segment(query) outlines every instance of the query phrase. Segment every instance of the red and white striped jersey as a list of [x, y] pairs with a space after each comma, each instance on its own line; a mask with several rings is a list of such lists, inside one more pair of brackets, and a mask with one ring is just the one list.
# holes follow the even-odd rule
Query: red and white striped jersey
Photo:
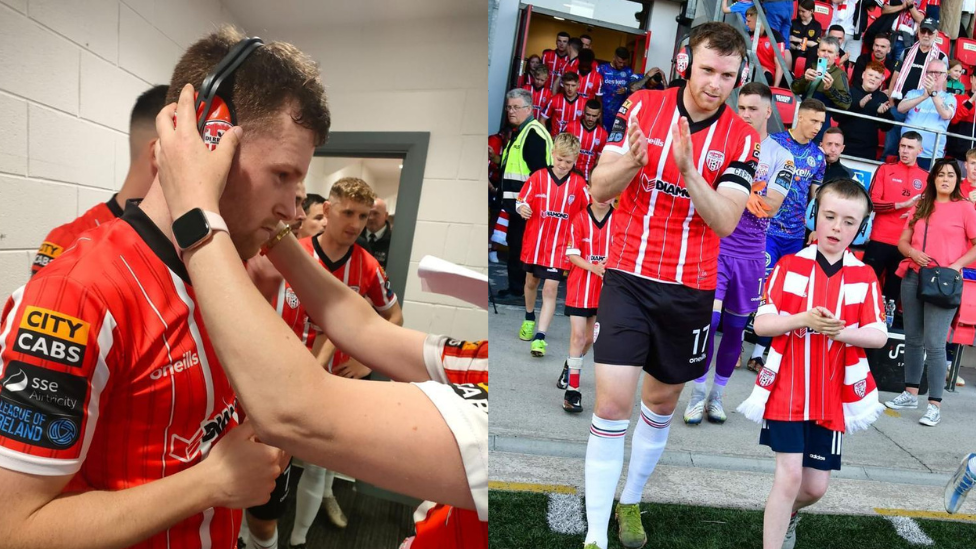
[[304, 307], [301, 303], [297, 295], [283, 278], [271, 304], [282, 319], [293, 331], [307, 348], [311, 351], [317, 333], [321, 331], [310, 319]]
[[[305, 250], [314, 257], [331, 273], [349, 287], [367, 299], [376, 311], [386, 311], [397, 303], [397, 298], [391, 287], [385, 272], [374, 257], [367, 251], [357, 244], [353, 245], [345, 255], [336, 262], [332, 262], [322, 249], [317, 237], [307, 237], [299, 241]], [[330, 363], [325, 366], [330, 373], [333, 367], [345, 363], [349, 358], [349, 354], [337, 348]]]
[[[573, 217], [566, 255], [577, 255], [589, 263], [596, 264], [605, 261], [609, 253], [612, 232], [610, 226], [613, 210], [612, 206], [602, 220], [597, 220], [592, 210], [591, 205]], [[572, 264], [568, 278], [566, 302], [567, 307], [590, 309], [597, 309], [602, 286], [603, 278], [589, 271]]]
[[[697, 212], [672, 154], [672, 130], [681, 116], [688, 117], [683, 101], [684, 86], [661, 91], [640, 90], [625, 101], [618, 113], [603, 153], [626, 154], [630, 146], [627, 129], [630, 119], [636, 119], [647, 140], [648, 162], [637, 174], [622, 193], [615, 216], [613, 241], [607, 267], [665, 283], [678, 283], [692, 288], [710, 290], [716, 287], [719, 238]], [[748, 195], [759, 159], [760, 143], [757, 132], [723, 104], [713, 116], [690, 124], [693, 158], [698, 172], [714, 189], [728, 188]]]
[[543, 52], [542, 59], [543, 64], [549, 69], [549, 79], [547, 80], [546, 87], [552, 89], [554, 82], [559, 82], [563, 73], [566, 72], [566, 68], [569, 63], [569, 57], [566, 53], [560, 57], [556, 51], [547, 49]]
[[584, 99], [592, 99], [598, 96], [602, 96], [602, 89], [603, 79], [602, 75], [595, 70], [591, 70], [587, 75], [579, 75], [580, 78], [578, 92]]
[[523, 89], [530, 91], [532, 97], [533, 117], [541, 121], [552, 99], [553, 95], [549, 87], [544, 86], [540, 89], [536, 89], [531, 83], [524, 85]]
[[[868, 370], [866, 355], [862, 348], [836, 342], [821, 334], [803, 328], [772, 338], [767, 367], [779, 367], [765, 409], [764, 419], [787, 421], [816, 421], [830, 430], [845, 431], [845, 420], [842, 398], [848, 368], [852, 367]], [[779, 261], [769, 276], [762, 303], [756, 316], [768, 314], [791, 315], [822, 306], [846, 322], [847, 327], [871, 327], [886, 333], [885, 310], [875, 272], [849, 252], [844, 253], [842, 269], [829, 278], [817, 261], [817, 245], [812, 245], [793, 255], [786, 256]], [[860, 388], [863, 394], [869, 393], [874, 389], [872, 377], [868, 376], [867, 386]]]
[[580, 141], [580, 152], [575, 167], [583, 176], [588, 181], [593, 168], [596, 164], [607, 142], [608, 133], [606, 131], [598, 121], [595, 127], [591, 130], [586, 128], [583, 124], [582, 118], [568, 125], [565, 131], [577, 137]]
[[568, 124], [580, 119], [584, 111], [586, 100], [577, 94], [573, 100], [567, 99], [565, 95], [561, 93], [554, 96], [543, 114], [542, 119], [551, 119], [551, 127], [550, 131], [553, 137], [565, 131]]
[[588, 205], [589, 199], [585, 180], [575, 172], [571, 172], [561, 179], [556, 178], [550, 167], [534, 172], [528, 179], [520, 192], [517, 202], [528, 204], [532, 211], [532, 215], [526, 222], [523, 240], [521, 260], [524, 263], [565, 270], [570, 266], [566, 253], [566, 248], [571, 220]]
[[96, 204], [75, 220], [57, 227], [48, 234], [36, 253], [32, 267], [32, 276], [52, 261], [73, 244], [80, 234], [90, 229], [120, 217], [124, 212], [116, 201], [116, 195], [113, 195], [107, 202]]
[[[185, 269], [172, 243], [138, 207], [129, 205], [121, 219], [105, 223], [78, 238], [75, 244], [8, 298], [0, 322], [0, 467], [36, 476], [75, 475], [64, 491], [119, 491], [178, 474], [203, 460], [218, 440], [243, 419], [237, 400], [211, 345]], [[142, 548], [233, 548], [241, 521], [240, 510], [214, 508], [192, 516], [132, 547]]]

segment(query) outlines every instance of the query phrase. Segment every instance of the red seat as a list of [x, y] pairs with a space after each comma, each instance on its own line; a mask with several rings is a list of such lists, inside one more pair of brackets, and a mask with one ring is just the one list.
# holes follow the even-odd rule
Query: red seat
[[976, 66], [976, 40], [961, 37], [956, 40], [956, 47], [955, 58], [968, 67]]
[[944, 32], [939, 31], [936, 37], [935, 41], [937, 46], [949, 57], [950, 51], [950, 45], [951, 47], [950, 38]]
[[833, 7], [830, 3], [820, 2], [815, 2], [814, 17], [821, 25], [825, 35], [832, 19]]
[[806, 57], [802, 56], [798, 56], [796, 60], [794, 68], [794, 78], [796, 79], [803, 78], [803, 75], [806, 69]]
[[794, 120], [799, 105], [796, 97], [789, 88], [772, 87], [770, 90], [773, 97], [773, 103], [780, 116], [782, 121], [786, 127], [790, 127]]
[[965, 279], [963, 281], [963, 291], [961, 303], [949, 334], [949, 342], [965, 345], [973, 345], [976, 340], [976, 281]]
[[793, 12], [791, 20], [795, 20], [797, 18], [798, 12], [798, 0], [794, 0], [793, 5]]

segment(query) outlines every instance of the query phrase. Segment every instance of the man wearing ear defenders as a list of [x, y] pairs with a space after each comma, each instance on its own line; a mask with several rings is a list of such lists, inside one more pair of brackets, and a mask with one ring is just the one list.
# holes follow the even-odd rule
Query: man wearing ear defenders
[[164, 107], [168, 86], [160, 85], [149, 89], [138, 97], [130, 115], [129, 136], [130, 162], [128, 172], [121, 189], [106, 202], [97, 204], [75, 220], [55, 228], [46, 237], [37, 251], [32, 267], [32, 276], [46, 266], [72, 245], [81, 233], [121, 216], [127, 200], [143, 198], [154, 179], [156, 169], [151, 160], [153, 147], [156, 139], [155, 118], [159, 111]]
[[[315, 147], [324, 142], [331, 121], [316, 63], [289, 44], [248, 40], [233, 28], [224, 28], [191, 45], [175, 67], [168, 98], [174, 102], [187, 81], [200, 86], [201, 112], [197, 127], [192, 107], [180, 115], [178, 127], [192, 132], [201, 147], [200, 134], [217, 139], [237, 122], [249, 132], [236, 157], [222, 201], [224, 217], [189, 217], [176, 227], [159, 184], [152, 184], [140, 205], [129, 203], [121, 217], [92, 229], [8, 299], [0, 316], [0, 361], [3, 365], [0, 393], [0, 528], [4, 547], [86, 548], [163, 547], [231, 549], [236, 544], [242, 509], [265, 503], [283, 466], [282, 452], [256, 440], [254, 426], [244, 421], [244, 411], [209, 337], [195, 289], [179, 256], [203, 232], [216, 228], [229, 232], [238, 261], [255, 256], [282, 220], [296, 217], [296, 190], [307, 169]], [[285, 325], [264, 300], [263, 306], [285, 330]], [[293, 394], [278, 392], [276, 399], [292, 399]], [[246, 406], [260, 408], [262, 403], [250, 400]], [[236, 305], [237, 295], [222, 298]]]

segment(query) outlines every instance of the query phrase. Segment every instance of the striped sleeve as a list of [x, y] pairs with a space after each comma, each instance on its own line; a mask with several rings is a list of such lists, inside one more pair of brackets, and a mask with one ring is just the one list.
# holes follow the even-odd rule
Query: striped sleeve
[[757, 132], [753, 128], [743, 125], [743, 133], [734, 141], [737, 148], [733, 149], [731, 157], [735, 159], [729, 163], [727, 168], [721, 175], [718, 180], [717, 188], [730, 188], [735, 189], [747, 195], [751, 193], [752, 184], [758, 167], [761, 147]]

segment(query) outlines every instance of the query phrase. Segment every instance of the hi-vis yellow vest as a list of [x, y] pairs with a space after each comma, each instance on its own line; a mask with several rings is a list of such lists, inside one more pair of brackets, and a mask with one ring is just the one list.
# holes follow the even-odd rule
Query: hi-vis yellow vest
[[552, 138], [542, 123], [532, 118], [518, 133], [515, 139], [511, 141], [503, 153], [502, 163], [503, 169], [503, 199], [516, 199], [523, 183], [531, 176], [531, 170], [523, 158], [522, 149], [526, 139], [531, 132], [537, 132], [546, 141], [546, 163], [551, 165], [551, 158]]

